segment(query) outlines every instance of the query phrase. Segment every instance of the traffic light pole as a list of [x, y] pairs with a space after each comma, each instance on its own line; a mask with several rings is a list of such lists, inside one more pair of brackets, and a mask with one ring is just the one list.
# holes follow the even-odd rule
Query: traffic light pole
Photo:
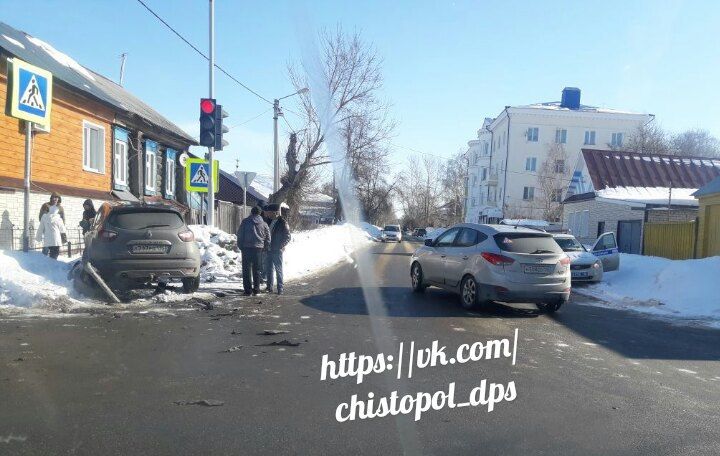
[[273, 117], [274, 123], [274, 165], [273, 188], [273, 193], [275, 193], [279, 190], [280, 184], [280, 163], [278, 141], [278, 117], [280, 112], [279, 105], [279, 99], [275, 99], [273, 105], [274, 113]]
[[[209, 0], [209, 61], [209, 98], [214, 99], [214, 82], [215, 49], [214, 30], [214, 0]], [[211, 226], [215, 226], [215, 214], [214, 210], [215, 206], [214, 190], [214, 159], [213, 155], [214, 151], [214, 147], [208, 147], [208, 159], [210, 175], [208, 182], [208, 198], [207, 221], [207, 225]]]

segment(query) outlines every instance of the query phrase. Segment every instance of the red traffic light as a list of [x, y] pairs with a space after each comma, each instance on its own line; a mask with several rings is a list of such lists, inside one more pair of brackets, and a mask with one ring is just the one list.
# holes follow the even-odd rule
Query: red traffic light
[[201, 106], [201, 111], [206, 114], [213, 114], [213, 113], [215, 109], [215, 101], [212, 99], [201, 99], [200, 108]]

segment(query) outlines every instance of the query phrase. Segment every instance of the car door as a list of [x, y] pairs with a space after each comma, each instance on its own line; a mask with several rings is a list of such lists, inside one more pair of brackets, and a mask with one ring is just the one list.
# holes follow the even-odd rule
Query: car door
[[600, 259], [603, 265], [603, 269], [605, 272], [617, 270], [619, 267], [619, 253], [615, 234], [612, 232], [602, 233], [593, 246], [592, 253]]
[[425, 276], [428, 280], [440, 284], [444, 284], [444, 259], [446, 258], [449, 248], [451, 248], [461, 228], [452, 228], [441, 234], [435, 241], [428, 255], [422, 265]]
[[446, 248], [444, 263], [444, 274], [445, 284], [452, 287], [457, 287], [462, 278], [472, 254], [477, 251], [477, 244], [487, 237], [473, 228], [463, 228], [457, 236], [453, 245]]

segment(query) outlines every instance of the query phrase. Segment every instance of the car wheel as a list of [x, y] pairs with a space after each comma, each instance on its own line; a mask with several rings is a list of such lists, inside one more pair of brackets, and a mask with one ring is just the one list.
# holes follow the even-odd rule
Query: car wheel
[[413, 291], [417, 293], [421, 293], [425, 291], [426, 287], [422, 282], [423, 278], [422, 268], [419, 263], [415, 262], [411, 268], [411, 275], [412, 287]]
[[558, 311], [562, 305], [564, 303], [560, 302], [556, 302], [554, 303], [550, 303], [544, 304], [543, 308], [546, 313], [552, 314]]
[[466, 309], [472, 309], [476, 307], [478, 303], [478, 285], [473, 276], [467, 275], [463, 280], [461, 286], [460, 294], [461, 302], [462, 307]]
[[199, 289], [200, 281], [200, 277], [198, 276], [196, 277], [182, 278], [183, 289], [185, 293], [193, 293]]

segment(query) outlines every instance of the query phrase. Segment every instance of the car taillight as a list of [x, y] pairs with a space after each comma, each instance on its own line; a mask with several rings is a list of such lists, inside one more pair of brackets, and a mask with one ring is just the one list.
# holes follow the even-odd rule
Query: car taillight
[[185, 242], [189, 242], [194, 241], [194, 235], [192, 231], [188, 230], [179, 233], [178, 236], [181, 240]]
[[98, 236], [99, 240], [106, 242], [111, 242], [117, 237], [118, 233], [110, 230], [102, 229], [98, 231]]
[[513, 259], [505, 256], [489, 252], [484, 252], [480, 254], [484, 259], [494, 265], [502, 265], [511, 264], [515, 261]]
[[562, 265], [566, 266], [570, 264], [571, 262], [570, 258], [566, 256], [567, 257], [562, 258], [559, 263]]

